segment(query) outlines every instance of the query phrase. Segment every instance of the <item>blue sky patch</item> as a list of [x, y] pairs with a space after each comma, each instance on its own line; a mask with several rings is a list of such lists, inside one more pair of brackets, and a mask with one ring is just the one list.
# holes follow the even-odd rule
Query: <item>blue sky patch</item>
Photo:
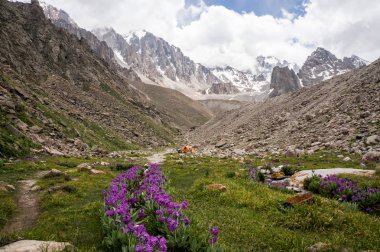
[[[309, 0], [203, 0], [208, 5], [221, 5], [227, 8], [235, 11], [239, 13], [249, 12], [253, 11], [256, 15], [260, 16], [265, 15], [271, 15], [275, 17], [282, 17], [282, 9], [284, 9], [291, 13], [293, 13], [297, 16], [302, 16], [305, 14], [305, 10], [304, 3]], [[186, 0], [187, 4], [195, 3], [199, 2], [196, 0]]]

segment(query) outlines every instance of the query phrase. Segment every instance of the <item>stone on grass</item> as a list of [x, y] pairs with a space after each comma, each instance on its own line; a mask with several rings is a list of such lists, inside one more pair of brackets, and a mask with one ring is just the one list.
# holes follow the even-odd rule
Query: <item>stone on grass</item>
[[306, 204], [313, 203], [314, 199], [314, 197], [312, 193], [307, 193], [303, 194], [297, 195], [293, 197], [292, 197], [287, 200], [287, 203], [293, 206], [296, 206], [302, 204]]
[[40, 191], [41, 189], [41, 187], [37, 185], [34, 185], [31, 189], [32, 192]]
[[371, 176], [376, 172], [373, 170], [356, 169], [350, 168], [332, 168], [328, 169], [306, 170], [300, 171], [291, 176], [291, 186], [299, 187], [303, 187], [303, 183], [305, 179], [313, 176], [313, 175], [325, 177], [328, 175], [347, 174], [359, 175], [364, 176]]
[[90, 168], [91, 170], [92, 166], [91, 168], [91, 164], [87, 163], [81, 163], [83, 164], [80, 164], [76, 167], [81, 169], [82, 168]]
[[15, 186], [9, 184], [5, 186], [8, 191], [15, 191], [16, 190]]
[[0, 247], [0, 252], [46, 252], [67, 251], [75, 251], [75, 247], [69, 243], [65, 242], [46, 241], [28, 240], [22, 240], [7, 245], [2, 247]]
[[376, 151], [371, 151], [367, 152], [363, 157], [362, 160], [367, 161], [380, 161], [380, 152]]
[[102, 175], [106, 174], [106, 172], [101, 170], [91, 169], [89, 171], [90, 174], [95, 175]]
[[212, 185], [208, 185], [207, 188], [209, 190], [216, 191], [220, 191], [224, 192], [227, 191], [227, 187], [221, 184], [210, 184]]
[[284, 172], [276, 172], [272, 174], [271, 177], [272, 179], [276, 180], [280, 180], [285, 178], [285, 176]]
[[50, 171], [46, 171], [41, 173], [42, 176], [40, 177], [45, 178], [50, 178], [54, 177], [67, 176], [67, 174], [59, 170], [55, 169], [51, 169]]
[[351, 161], [351, 158], [350, 157], [346, 157], [342, 160], [346, 162]]
[[321, 251], [325, 251], [329, 250], [330, 246], [327, 244], [325, 243], [319, 242], [311, 246], [307, 249], [307, 251], [314, 252]]

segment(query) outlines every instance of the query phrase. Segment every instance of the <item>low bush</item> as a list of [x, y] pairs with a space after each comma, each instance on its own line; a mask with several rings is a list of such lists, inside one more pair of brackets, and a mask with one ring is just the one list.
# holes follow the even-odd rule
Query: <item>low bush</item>
[[118, 163], [117, 165], [116, 163], [115, 169], [118, 171], [125, 171], [135, 166], [133, 165], [135, 164], [122, 164]]
[[285, 165], [281, 168], [281, 171], [287, 176], [292, 176], [296, 171], [297, 170], [287, 164]]
[[237, 175], [236, 174], [235, 172], [227, 172], [225, 176], [227, 177], [225, 178], [233, 178]]

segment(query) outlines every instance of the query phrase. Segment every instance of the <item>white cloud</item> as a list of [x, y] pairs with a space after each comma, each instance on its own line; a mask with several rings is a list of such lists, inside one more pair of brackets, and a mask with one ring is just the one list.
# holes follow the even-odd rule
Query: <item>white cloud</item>
[[374, 60], [380, 57], [380, 1], [366, 0], [311, 0], [306, 7], [306, 14], [302, 17], [296, 17], [291, 13], [283, 11], [283, 18], [275, 18], [271, 16], [257, 16], [253, 13], [238, 13], [221, 6], [207, 6], [200, 0], [195, 5], [185, 6], [185, 0], [167, 0], [163, 1], [151, 0], [47, 0], [45, 1], [68, 12], [79, 25], [85, 28], [90, 29], [102, 26], [111, 26], [121, 33], [126, 33], [131, 30], [145, 29], [167, 40], [182, 49], [184, 53], [196, 61], [209, 66], [220, 65], [229, 65], [242, 69], [254, 67], [254, 58], [259, 55], [272, 55], [302, 64], [308, 55], [318, 46], [324, 47], [340, 57], [355, 54], [368, 60]]

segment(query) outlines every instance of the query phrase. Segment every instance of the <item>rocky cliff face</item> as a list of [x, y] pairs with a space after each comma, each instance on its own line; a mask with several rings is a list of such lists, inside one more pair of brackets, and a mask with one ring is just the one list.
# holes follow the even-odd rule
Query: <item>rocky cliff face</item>
[[204, 90], [214, 83], [220, 82], [212, 73], [209, 69], [200, 64], [195, 63], [189, 58], [183, 55], [180, 49], [168, 43], [164, 40], [155, 36], [151, 33], [144, 31], [133, 32], [125, 36], [118, 34], [112, 29], [98, 29], [93, 31], [100, 40], [106, 41], [119, 57], [122, 62], [129, 66], [152, 82], [164, 86], [168, 83], [180, 85], [184, 85], [196, 91]]
[[86, 40], [86, 42], [91, 48], [99, 57], [103, 59], [111, 66], [116, 69], [126, 77], [130, 80], [139, 80], [139, 78], [135, 72], [131, 69], [126, 66], [121, 65], [119, 68], [118, 60], [113, 51], [104, 41], [100, 41], [94, 34], [84, 29], [79, 27], [76, 23], [65, 11], [61, 10], [49, 5], [42, 1], [40, 1], [40, 5], [42, 8], [46, 17], [56, 26], [64, 29], [70, 33], [76, 35], [80, 39]]
[[291, 92], [293, 92], [301, 88], [300, 82], [295, 72], [287, 67], [280, 67], [276, 66], [273, 70], [272, 72], [270, 88], [273, 91], [270, 93], [270, 97], [273, 97], [277, 96]]
[[368, 62], [354, 55], [351, 57], [342, 59], [338, 59], [335, 55], [328, 51], [322, 48], [317, 48], [307, 59], [300, 70], [298, 75], [302, 82], [303, 86], [308, 86], [316, 84], [333, 77], [357, 68], [359, 68], [368, 64]]

